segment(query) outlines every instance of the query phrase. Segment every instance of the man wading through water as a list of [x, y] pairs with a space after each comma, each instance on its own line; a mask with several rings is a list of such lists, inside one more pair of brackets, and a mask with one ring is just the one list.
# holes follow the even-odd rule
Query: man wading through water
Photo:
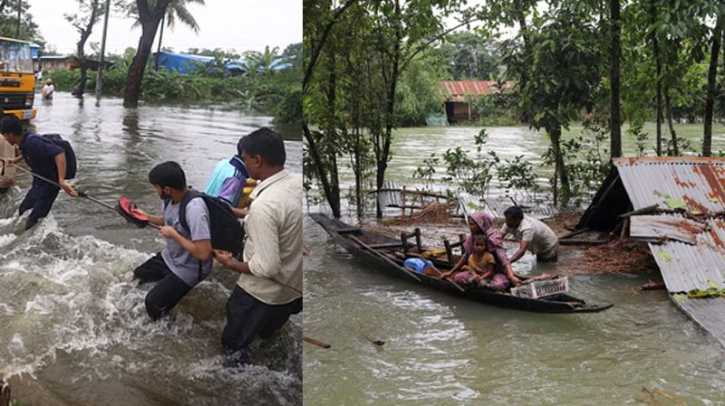
[[[286, 323], [291, 314], [299, 313], [302, 309], [302, 298], [298, 292], [302, 290], [302, 259], [303, 255], [302, 210], [302, 179], [300, 175], [287, 172], [284, 168], [286, 156], [283, 140], [280, 135], [267, 128], [262, 128], [243, 138], [238, 145], [242, 158], [251, 178], [262, 180], [251, 194], [252, 202], [245, 220], [246, 240], [242, 262], [235, 260], [229, 252], [214, 250], [215, 258], [225, 266], [240, 273], [238, 282], [226, 305], [227, 321], [222, 337], [226, 364], [230, 366], [250, 363], [249, 346], [256, 337], [268, 338]], [[284, 287], [274, 279], [293, 288]]]
[[[12, 165], [24, 160], [35, 174], [57, 182], [68, 195], [75, 198], [79, 196], [66, 179], [67, 167], [66, 150], [55, 142], [47, 138], [25, 132], [19, 119], [11, 114], [0, 119], [0, 131], [7, 142], [14, 146], [19, 146], [21, 155], [14, 158], [4, 158], [5, 163]], [[27, 211], [32, 209], [31, 213], [26, 222], [26, 230], [31, 228], [41, 219], [48, 215], [60, 190], [57, 186], [34, 176], [32, 186], [19, 208], [20, 215]]]
[[191, 192], [186, 183], [185, 173], [178, 163], [170, 161], [155, 166], [149, 173], [149, 181], [154, 187], [158, 195], [163, 201], [163, 216], [152, 216], [140, 211], [149, 218], [149, 223], [161, 226], [160, 234], [166, 239], [167, 245], [165, 249], [135, 269], [134, 274], [142, 283], [159, 281], [157, 285], [148, 292], [145, 301], [147, 312], [154, 321], [166, 314], [195, 286], [203, 280], [211, 273], [212, 263], [212, 252], [210, 218], [207, 206], [202, 198], [194, 197], [186, 203], [185, 217], [188, 230], [184, 229], [180, 220], [180, 206], [186, 194]]

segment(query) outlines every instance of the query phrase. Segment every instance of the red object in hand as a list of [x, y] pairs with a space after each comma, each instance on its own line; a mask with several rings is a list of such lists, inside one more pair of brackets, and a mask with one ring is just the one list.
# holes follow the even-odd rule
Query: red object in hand
[[122, 198], [124, 197], [118, 199], [116, 209], [119, 213], [123, 217], [129, 222], [137, 226], [138, 227], [142, 228], [148, 225], [149, 218], [139, 212], [136, 205], [130, 202], [129, 198]]

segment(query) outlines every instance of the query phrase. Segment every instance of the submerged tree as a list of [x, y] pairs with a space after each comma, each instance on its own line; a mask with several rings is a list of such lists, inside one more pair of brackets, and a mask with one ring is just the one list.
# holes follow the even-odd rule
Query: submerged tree
[[77, 44], [77, 48], [76, 55], [79, 61], [80, 73], [80, 78], [72, 94], [78, 97], [82, 97], [84, 93], [87, 80], [88, 61], [85, 52], [85, 45], [92, 32], [93, 28], [104, 12], [104, 7], [100, 4], [100, 0], [77, 0], [78, 3], [79, 13], [73, 14], [65, 14], [64, 17], [80, 33], [80, 38]]
[[[603, 62], [599, 30], [590, 20], [584, 10], [568, 4], [563, 4], [558, 8], [553, 8], [540, 18], [535, 18], [528, 32], [532, 57], [530, 66], [526, 67], [526, 81], [521, 81], [514, 90], [522, 115], [532, 128], [545, 130], [551, 141], [551, 152], [562, 191], [561, 204], [567, 205], [572, 193], [561, 145], [562, 129], [566, 129], [572, 121], [579, 120], [582, 109], [591, 110], [598, 97], [601, 82], [606, 66]], [[520, 64], [524, 57], [520, 54], [526, 53], [520, 45], [509, 50], [506, 59], [511, 65]], [[513, 72], [522, 72], [520, 69], [509, 69]]]
[[171, 0], [136, 0], [135, 5], [138, 15], [138, 19], [142, 28], [142, 33], [137, 50], [129, 67], [124, 93], [124, 107], [137, 107], [141, 91], [141, 84], [158, 26], [165, 13]]

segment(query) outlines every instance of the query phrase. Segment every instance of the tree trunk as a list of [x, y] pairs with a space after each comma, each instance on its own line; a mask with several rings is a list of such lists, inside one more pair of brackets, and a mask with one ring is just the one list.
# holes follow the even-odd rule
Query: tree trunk
[[548, 131], [552, 143], [552, 147], [555, 157], [556, 172], [558, 173], [562, 193], [561, 194], [561, 206], [566, 207], [571, 197], [571, 191], [567, 172], [563, 156], [560, 147], [561, 127], [557, 126]]
[[665, 89], [665, 108], [667, 121], [668, 125], [671, 135], [672, 149], [674, 156], [680, 156], [679, 151], [677, 143], [677, 136], [673, 124], [670, 97], [670, 89], [668, 84]]
[[707, 157], [712, 155], [711, 147], [712, 143], [712, 132], [714, 105], [716, 89], [717, 71], [717, 67], [723, 29], [723, 25], [725, 22], [725, 17], [720, 16], [714, 29], [708, 75], [707, 95], [705, 108], [704, 127], [703, 145], [702, 156]]
[[619, 0], [610, 0], [610, 5], [612, 32], [610, 53], [611, 63], [610, 69], [611, 99], [610, 126], [611, 158], [622, 156], [621, 123], [620, 112], [620, 64], [621, 52], [620, 37], [621, 33], [620, 4]]
[[153, 9], [149, 9], [147, 0], [136, 0], [137, 5], [142, 28], [142, 33], [136, 53], [129, 68], [124, 93], [124, 107], [129, 108], [133, 108], [137, 107], [141, 91], [141, 85], [144, 73], [151, 51], [156, 32], [161, 19], [165, 14], [170, 0], [158, 0]]
[[361, 220], [364, 214], [364, 209], [362, 185], [363, 180], [362, 155], [362, 150], [360, 128], [357, 124], [354, 130], [355, 136], [354, 157], [354, 161], [356, 185], [355, 184], [356, 192], [356, 205], [358, 218]]
[[341, 218], [339, 191], [334, 191], [328, 177], [328, 173], [319, 148], [314, 136], [308, 126], [306, 121], [303, 121], [302, 125], [303, 129], [303, 134], [307, 142], [307, 149], [311, 155], [321, 183], [322, 183], [324, 193], [330, 207], [335, 218]]
[[77, 45], [77, 51], [80, 69], [80, 77], [76, 89], [71, 93], [77, 97], [82, 97], [84, 93], [87, 80], [87, 61], [84, 50], [85, 44], [92, 33], [92, 30], [97, 18], [99, 0], [95, 0], [90, 4], [91, 8], [91, 14], [87, 25], [84, 29], [80, 30], [81, 37]]
[[[395, 113], [395, 97], [399, 73], [400, 53], [400, 49], [403, 39], [403, 35], [401, 31], [402, 19], [401, 21], [400, 1], [396, 0], [394, 13], [395, 35], [395, 43], [392, 58], [392, 68], [388, 90], [386, 112], [385, 129], [383, 143], [383, 147], [381, 153], [377, 158], [377, 167], [376, 186], [379, 191], [383, 187], [389, 156], [392, 137], [392, 130], [394, 125]], [[382, 218], [382, 210], [378, 198], [376, 206], [376, 214], [377, 218]]]
[[163, 15], [160, 25], [159, 42], [158, 40], [157, 52], [155, 57], [155, 61], [154, 70], [158, 72], [159, 62], [159, 54], [161, 51], [163, 36], [164, 27], [166, 14]]
[[[655, 31], [653, 31], [652, 37], [654, 58], [656, 66], [656, 148], [657, 157], [662, 155], [662, 91], [662, 70], [659, 46], [659, 40]], [[651, 0], [650, 8], [651, 20], [651, 24], [654, 25], [656, 21], [657, 11], [656, 4], [656, 0]]]

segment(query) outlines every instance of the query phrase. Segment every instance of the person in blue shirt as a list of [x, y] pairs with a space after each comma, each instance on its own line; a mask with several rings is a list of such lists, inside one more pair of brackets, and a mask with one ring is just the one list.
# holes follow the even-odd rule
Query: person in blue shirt
[[237, 146], [238, 154], [229, 159], [222, 159], [216, 166], [214, 171], [204, 192], [206, 195], [217, 197], [229, 203], [237, 217], [244, 217], [246, 210], [239, 208], [239, 203], [244, 191], [244, 189], [250, 176], [246, 167], [241, 158], [240, 145], [241, 139]]
[[[33, 173], [52, 180], [57, 180], [58, 185], [71, 197], [78, 197], [77, 193], [65, 178], [67, 162], [64, 149], [57, 145], [44, 139], [38, 135], [25, 132], [19, 119], [13, 115], [7, 115], [0, 120], [0, 132], [9, 144], [19, 146], [21, 155], [14, 158], [6, 158], [5, 162], [12, 165], [24, 160], [28, 165]], [[31, 228], [41, 219], [48, 215], [60, 190], [57, 186], [34, 176], [32, 186], [19, 208], [20, 215], [27, 211], [32, 209], [30, 215], [26, 221], [26, 230]]]

